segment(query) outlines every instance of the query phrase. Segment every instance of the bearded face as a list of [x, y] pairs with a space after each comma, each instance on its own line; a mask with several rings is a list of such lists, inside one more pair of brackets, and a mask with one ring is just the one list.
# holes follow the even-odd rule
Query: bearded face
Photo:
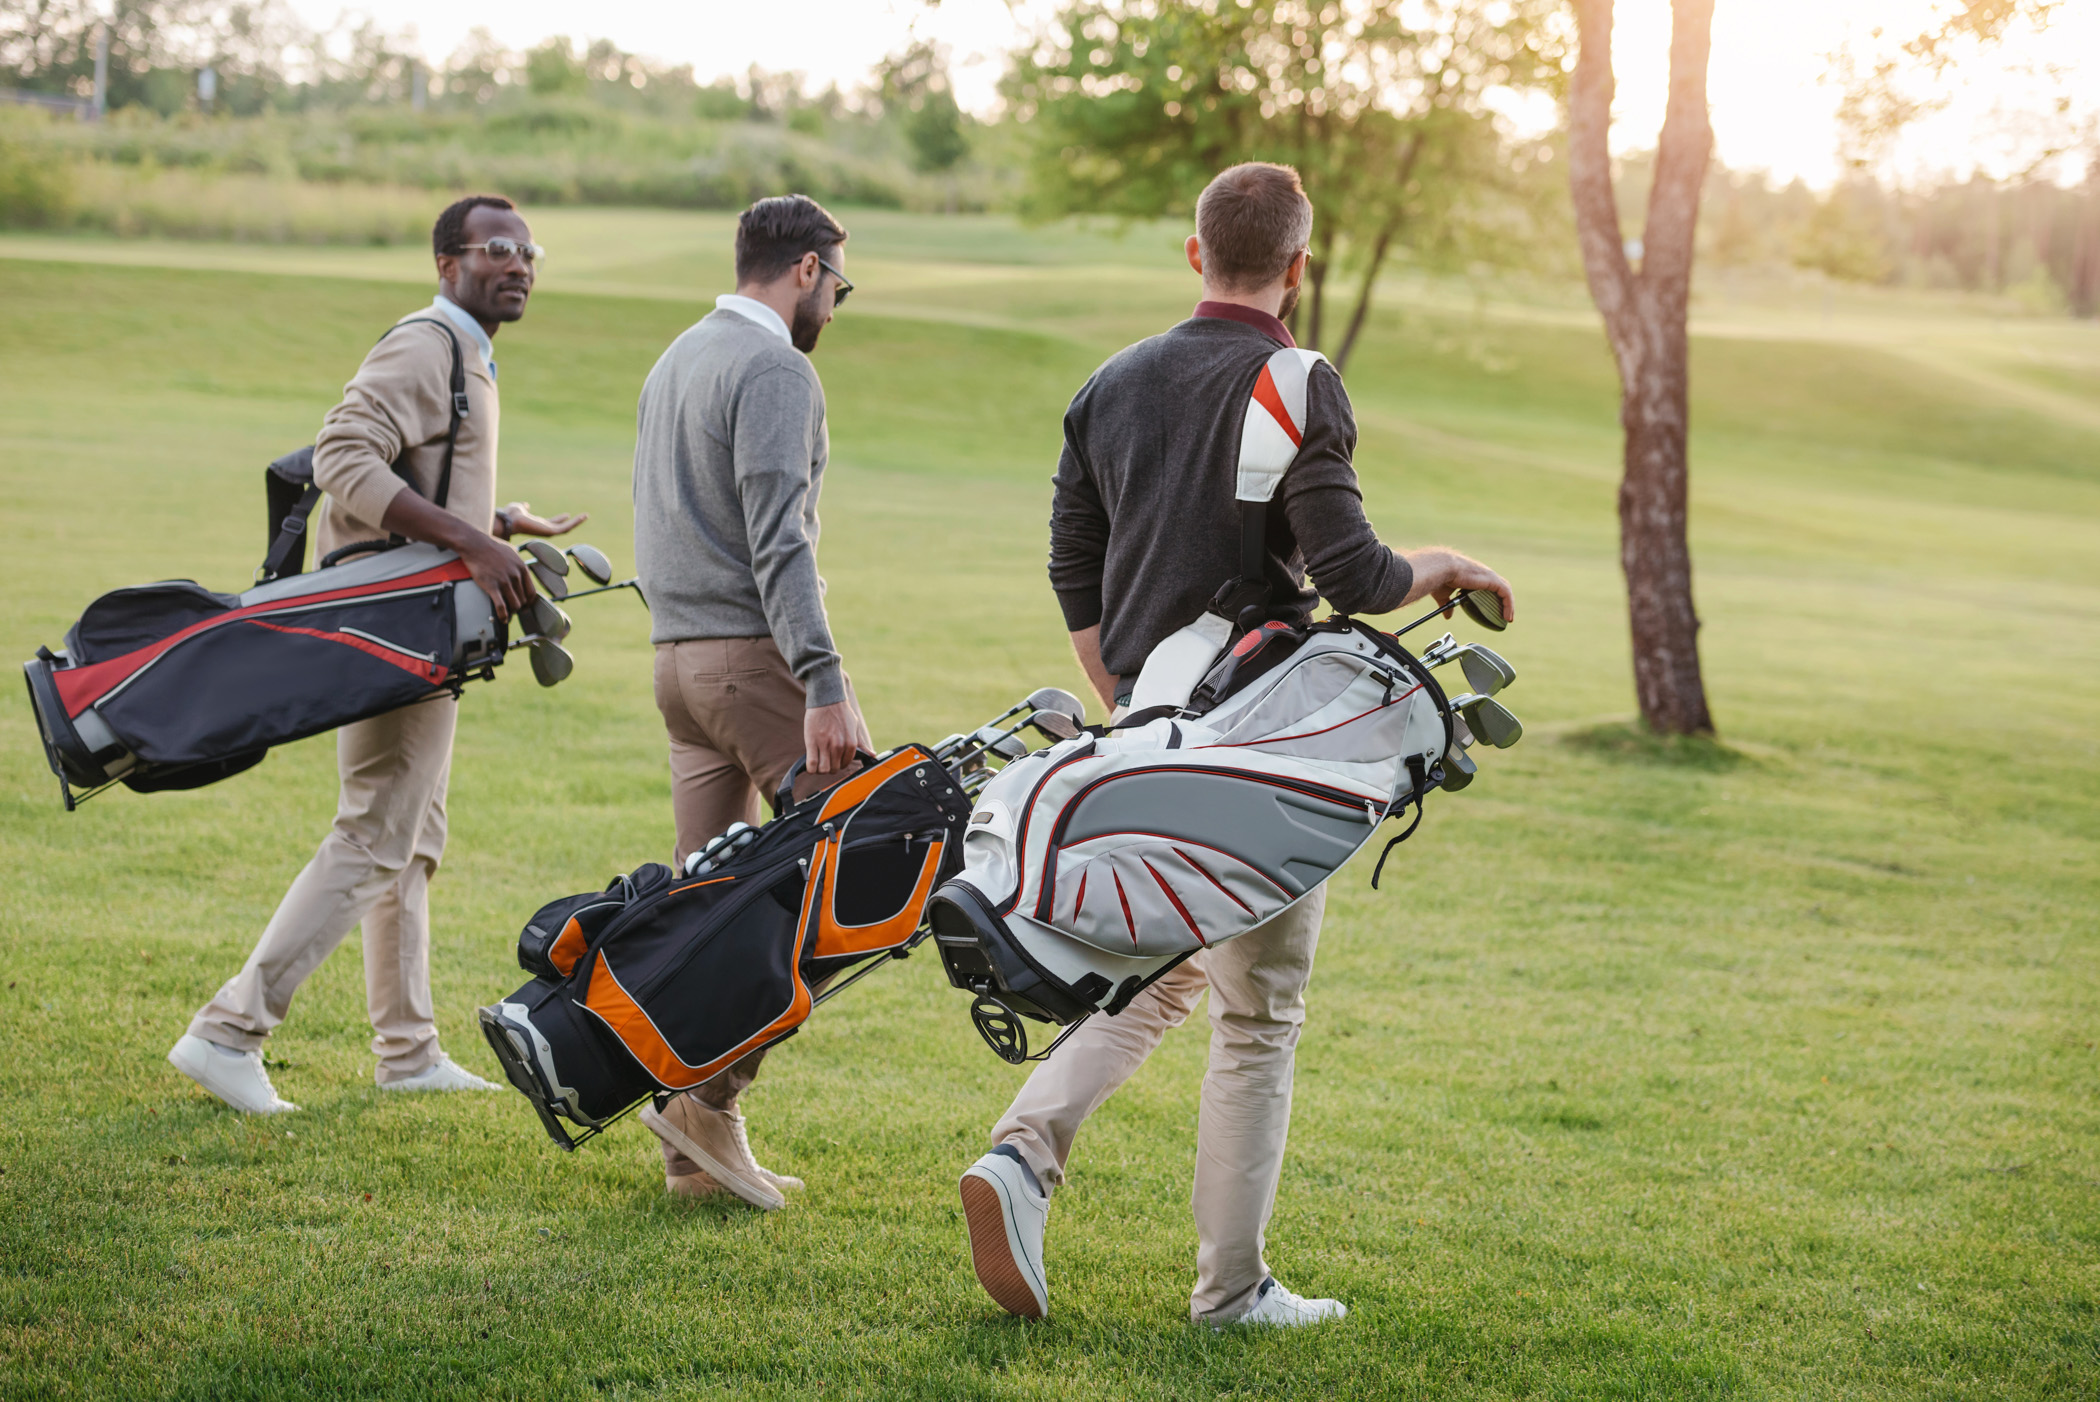
[[805, 354], [812, 353], [827, 322], [824, 305], [820, 299], [833, 295], [821, 274], [807, 294], [796, 303], [790, 327], [791, 341], [795, 348]]

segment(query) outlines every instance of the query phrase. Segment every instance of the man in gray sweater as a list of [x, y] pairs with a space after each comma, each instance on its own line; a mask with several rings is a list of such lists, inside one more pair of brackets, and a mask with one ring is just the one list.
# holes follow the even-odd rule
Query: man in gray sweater
[[[735, 822], [757, 823], [760, 795], [771, 795], [799, 757], [820, 777], [850, 767], [856, 749], [874, 748], [830, 633], [816, 561], [818, 495], [829, 452], [823, 389], [807, 356], [852, 286], [842, 272], [846, 230], [815, 201], [794, 194], [758, 201], [741, 216], [736, 242], [736, 291], [672, 344], [650, 373], [640, 396], [634, 482], [637, 568], [652, 609], [656, 700], [668, 730], [678, 864]], [[667, 1191], [701, 1196], [726, 1190], [765, 1210], [784, 1206], [782, 1190], [802, 1184], [756, 1164], [737, 1103], [765, 1055], [763, 1049], [641, 1119], [663, 1140]]]

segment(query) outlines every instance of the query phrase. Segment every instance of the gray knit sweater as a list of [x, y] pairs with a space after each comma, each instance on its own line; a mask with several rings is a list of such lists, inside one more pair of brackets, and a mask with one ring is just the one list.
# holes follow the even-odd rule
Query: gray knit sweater
[[823, 387], [808, 360], [774, 333], [729, 310], [716, 310], [676, 339], [651, 371], [640, 395], [633, 490], [637, 571], [652, 610], [652, 641], [771, 636], [807, 693], [808, 707], [830, 705], [846, 699], [841, 663], [829, 630], [816, 560], [819, 492], [829, 453]]

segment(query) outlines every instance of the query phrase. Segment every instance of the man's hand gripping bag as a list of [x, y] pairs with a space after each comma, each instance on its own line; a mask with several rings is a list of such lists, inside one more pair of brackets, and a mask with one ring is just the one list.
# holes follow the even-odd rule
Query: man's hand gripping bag
[[554, 901], [529, 920], [520, 938], [519, 963], [536, 977], [502, 1002], [479, 1010], [483, 1030], [513, 1086], [528, 1098], [556, 1143], [570, 1149], [648, 1097], [698, 1087], [747, 1054], [793, 1035], [825, 994], [815, 991], [848, 969], [904, 954], [920, 929], [926, 903], [938, 883], [957, 869], [968, 800], [953, 775], [928, 751], [914, 744], [891, 752], [835, 786], [783, 811], [730, 859], [690, 878], [654, 863], [600, 891]]

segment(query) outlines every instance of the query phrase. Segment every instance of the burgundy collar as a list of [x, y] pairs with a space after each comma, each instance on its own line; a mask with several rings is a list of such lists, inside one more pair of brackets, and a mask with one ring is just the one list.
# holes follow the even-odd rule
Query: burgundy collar
[[1196, 318], [1217, 318], [1234, 320], [1253, 327], [1284, 346], [1294, 348], [1296, 343], [1285, 323], [1273, 316], [1257, 309], [1234, 303], [1205, 300], [1197, 304], [1192, 315]]

